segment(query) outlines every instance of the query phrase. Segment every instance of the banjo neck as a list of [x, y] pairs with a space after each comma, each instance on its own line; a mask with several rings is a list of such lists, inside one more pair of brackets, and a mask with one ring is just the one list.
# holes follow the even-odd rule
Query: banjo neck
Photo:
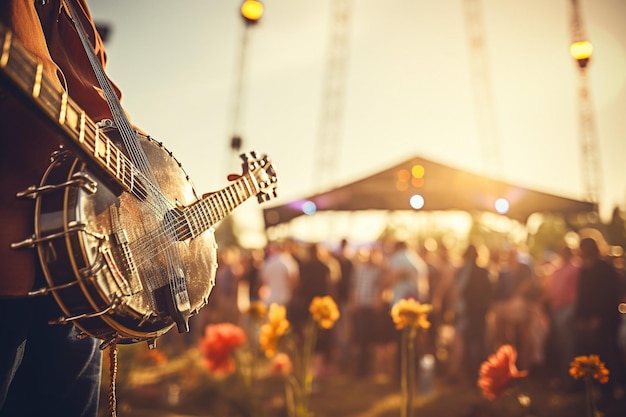
[[138, 171], [126, 156], [104, 132], [105, 126], [101, 123], [95, 123], [86, 114], [68, 95], [66, 91], [60, 91], [57, 85], [43, 74], [43, 65], [33, 59], [28, 51], [13, 38], [13, 33], [0, 24], [0, 76], [9, 79], [10, 85], [25, 99], [34, 105], [35, 109], [63, 135], [65, 141], [81, 158], [91, 161], [93, 167], [109, 181], [108, 185], [117, 195], [123, 190], [134, 194], [139, 185], [137, 178]]

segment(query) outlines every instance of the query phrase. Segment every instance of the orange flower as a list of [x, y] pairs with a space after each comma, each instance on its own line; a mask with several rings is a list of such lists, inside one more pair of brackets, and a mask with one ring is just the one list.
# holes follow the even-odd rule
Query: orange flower
[[329, 296], [324, 296], [322, 297], [314, 297], [309, 306], [309, 310], [313, 318], [318, 324], [321, 327], [325, 329], [331, 329], [340, 316], [339, 310], [333, 298]]
[[492, 400], [503, 394], [508, 387], [512, 379], [526, 377], [527, 371], [519, 371], [516, 366], [517, 352], [515, 348], [510, 345], [502, 345], [495, 354], [490, 355], [487, 361], [483, 362], [479, 371], [479, 376], [477, 384], [485, 397]]
[[236, 365], [231, 353], [235, 348], [244, 344], [246, 339], [244, 330], [233, 324], [229, 323], [209, 324], [205, 329], [205, 335], [200, 341], [200, 350], [205, 360], [206, 365], [209, 370], [215, 373], [231, 373], [235, 371]]
[[569, 372], [574, 379], [588, 378], [592, 378], [597, 380], [603, 384], [607, 383], [609, 379], [609, 371], [601, 361], [598, 355], [591, 355], [587, 356], [577, 356], [571, 364]]
[[269, 309], [268, 318], [268, 322], [261, 326], [259, 337], [259, 344], [267, 357], [275, 356], [279, 339], [286, 333], [290, 326], [289, 322], [286, 318], [286, 308], [277, 304], [272, 304]]
[[432, 310], [432, 306], [429, 304], [422, 304], [413, 299], [401, 299], [393, 305], [390, 313], [397, 329], [400, 330], [406, 327], [413, 327], [426, 329], [430, 327], [430, 323], [428, 320], [428, 315]]

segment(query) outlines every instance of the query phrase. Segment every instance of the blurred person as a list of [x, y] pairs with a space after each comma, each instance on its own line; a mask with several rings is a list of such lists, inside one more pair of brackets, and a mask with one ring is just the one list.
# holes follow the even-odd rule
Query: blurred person
[[577, 296], [577, 290], [580, 271], [580, 262], [569, 246], [565, 245], [560, 249], [557, 267], [552, 273], [547, 290], [547, 299], [550, 315], [554, 357], [557, 363], [557, 373], [560, 385], [565, 388], [572, 385], [572, 379], [569, 373], [570, 364], [576, 354], [574, 350], [575, 344], [574, 312]]
[[[424, 245], [420, 245], [418, 252], [418, 254], [423, 260], [426, 265], [428, 273], [428, 294], [427, 298], [432, 305], [434, 298], [434, 294], [440, 290], [438, 288], [441, 283], [441, 273], [438, 267], [432, 260], [433, 255], [429, 249]], [[436, 349], [436, 340], [439, 328], [441, 324], [441, 318], [438, 314], [434, 314], [434, 308], [433, 311], [430, 315], [431, 326], [427, 330], [427, 346], [425, 347], [428, 352], [434, 354]]]
[[352, 328], [351, 324], [352, 322], [351, 312], [348, 308], [349, 296], [354, 265], [353, 261], [349, 253], [349, 244], [346, 238], [340, 240], [338, 251], [332, 257], [337, 261], [339, 268], [339, 275], [334, 283], [334, 292], [340, 313], [340, 317], [334, 327], [335, 338], [338, 351], [338, 358], [339, 364], [344, 365], [349, 363], [350, 353], [350, 343]]
[[[310, 314], [309, 307], [313, 298], [331, 295], [331, 269], [326, 261], [327, 255], [319, 243], [312, 243], [307, 246], [306, 255], [300, 262], [300, 278], [294, 292], [291, 311], [291, 320], [295, 332], [302, 340]], [[322, 375], [331, 371], [333, 345], [334, 341], [332, 329], [320, 329], [317, 335], [316, 354], [313, 359], [313, 367], [314, 375]]]
[[294, 290], [298, 284], [299, 278], [299, 265], [290, 252], [286, 251], [283, 243], [279, 242], [270, 242], [267, 247], [267, 254], [265, 260], [259, 270], [259, 278], [261, 286], [259, 290], [260, 299], [268, 306], [274, 303], [283, 306], [288, 307], [292, 300]]
[[449, 370], [449, 377], [452, 382], [459, 382], [464, 384], [475, 380], [481, 363], [488, 357], [486, 341], [487, 315], [491, 307], [493, 299], [493, 287], [488, 275], [488, 270], [478, 265], [478, 253], [474, 245], [469, 245], [463, 256], [463, 263], [455, 274], [454, 291], [454, 303], [455, 311], [454, 326], [455, 332]]
[[246, 283], [248, 287], [248, 302], [256, 302], [261, 300], [260, 291], [261, 286], [260, 271], [264, 261], [264, 251], [261, 249], [257, 249], [253, 248], [253, 249], [248, 250], [242, 260], [243, 273], [242, 277], [242, 281]]
[[398, 372], [396, 360], [397, 352], [397, 342], [398, 332], [390, 315], [394, 296], [393, 284], [386, 279], [388, 272], [388, 265], [390, 254], [387, 246], [382, 241], [378, 241], [371, 248], [372, 252], [371, 256], [372, 260], [376, 259], [382, 274], [381, 286], [378, 297], [375, 312], [375, 318], [372, 326], [374, 329], [374, 344], [375, 358], [373, 367], [376, 375], [376, 379], [380, 382], [389, 382], [389, 380], [397, 380]]
[[331, 270], [327, 263], [322, 260], [321, 251], [322, 249], [318, 243], [311, 243], [306, 246], [305, 255], [300, 259], [299, 268], [299, 281], [297, 286], [295, 287], [292, 302], [292, 315], [294, 327], [299, 328], [303, 327], [309, 315], [309, 306], [314, 297], [331, 295]]
[[400, 241], [395, 244], [393, 252], [389, 258], [385, 280], [393, 286], [393, 305], [401, 299], [412, 298], [420, 302], [425, 303], [429, 302], [428, 266], [422, 258], [403, 241]]
[[448, 365], [452, 342], [449, 334], [453, 334], [455, 299], [455, 295], [454, 286], [457, 267], [450, 257], [449, 250], [443, 245], [439, 245], [437, 252], [437, 256], [434, 262], [439, 273], [437, 281], [431, 291], [432, 296], [431, 303], [433, 307], [432, 315], [432, 324], [436, 329], [436, 338], [435, 342], [436, 358], [441, 360], [442, 364]]
[[620, 300], [621, 322], [618, 333], [618, 340], [623, 360], [626, 364], [626, 264], [622, 247], [618, 247], [612, 257], [612, 263], [618, 274], [620, 281], [620, 292], [622, 295]]
[[433, 313], [434, 321], [441, 323], [445, 323], [450, 321], [448, 318], [453, 311], [453, 301], [452, 301], [454, 282], [454, 277], [457, 269], [450, 257], [449, 251], [445, 246], [440, 245], [437, 251], [437, 256], [434, 262], [435, 267], [439, 273], [437, 275], [438, 279], [432, 284], [431, 291], [431, 303], [433, 306]]
[[[426, 263], [418, 254], [414, 249], [410, 248], [405, 241], [398, 241], [395, 244], [392, 252], [388, 260], [386, 271], [384, 279], [385, 285], [391, 286], [393, 296], [391, 306], [392, 306], [402, 299], [413, 299], [422, 303], [429, 303], [428, 267]], [[402, 332], [396, 332], [396, 353], [395, 357], [397, 375], [400, 375], [401, 359], [399, 353], [402, 340]], [[426, 350], [428, 345], [426, 341], [428, 339], [420, 332], [416, 343], [418, 355], [421, 356]]]
[[618, 307], [622, 295], [620, 289], [619, 278], [614, 266], [602, 258], [596, 241], [592, 238], [583, 238], [578, 245], [582, 262], [577, 287], [577, 297], [574, 310], [574, 316], [576, 332], [576, 338], [575, 355], [598, 355], [610, 371], [609, 383], [601, 385], [602, 393], [601, 403], [605, 405], [613, 400], [613, 390], [619, 385], [624, 385], [624, 364], [619, 351], [618, 340], [618, 330], [621, 318]]
[[353, 337], [357, 352], [356, 363], [356, 375], [360, 377], [368, 375], [372, 370], [374, 345], [376, 338], [376, 332], [380, 330], [376, 325], [383, 306], [380, 295], [382, 285], [383, 273], [381, 262], [381, 255], [379, 251], [369, 248], [361, 248], [358, 252], [357, 259], [351, 274], [349, 293], [349, 309], [353, 318], [353, 324], [354, 328]]
[[526, 298], [529, 310], [529, 323], [530, 341], [528, 365], [535, 373], [549, 371], [545, 366], [548, 341], [550, 334], [550, 313], [548, 303], [548, 287], [551, 276], [555, 268], [555, 256], [554, 252], [550, 250], [545, 250], [541, 258], [536, 261], [527, 253], [520, 258], [522, 262], [528, 264], [533, 272], [533, 277], [531, 286], [527, 294]]
[[532, 348], [531, 321], [531, 300], [533, 288], [533, 272], [529, 265], [520, 261], [520, 255], [516, 248], [500, 251], [500, 263], [494, 293], [495, 299], [493, 307], [494, 328], [493, 341], [495, 349], [504, 344], [510, 344], [515, 347], [518, 353], [519, 366], [523, 369], [528, 369], [531, 362]]
[[243, 267], [241, 263], [241, 252], [239, 248], [235, 246], [228, 246], [230, 247], [218, 248], [218, 268], [216, 272], [214, 294], [211, 301], [205, 310], [208, 310], [209, 316], [209, 322], [214, 323], [227, 322], [235, 324], [239, 323], [238, 292], [239, 285], [243, 272]]

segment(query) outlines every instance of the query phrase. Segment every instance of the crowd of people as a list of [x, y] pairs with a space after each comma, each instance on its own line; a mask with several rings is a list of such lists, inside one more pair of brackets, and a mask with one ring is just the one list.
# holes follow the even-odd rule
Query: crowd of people
[[[239, 323], [245, 313], [245, 302], [277, 303], [286, 307], [295, 331], [301, 329], [306, 319], [308, 305], [314, 296], [331, 295], [340, 309], [341, 318], [335, 327], [321, 336], [318, 348], [322, 359], [316, 373], [349, 372], [356, 377], [373, 376], [390, 381], [397, 380], [400, 332], [394, 328], [390, 313], [392, 305], [402, 298], [412, 298], [432, 305], [431, 328], [424, 332], [419, 342], [419, 355], [436, 358], [437, 373], [446, 384], [475, 384], [480, 364], [502, 344], [511, 344], [518, 352], [518, 367], [549, 378], [565, 390], [578, 389], [568, 373], [570, 361], [577, 355], [598, 354], [610, 370], [613, 383], [621, 385], [624, 381], [626, 344], [622, 342], [625, 322], [617, 308], [624, 300], [626, 277], [622, 257], [609, 259], [603, 256], [595, 240], [585, 237], [575, 249], [564, 244], [560, 251], [547, 254], [544, 259], [533, 259], [524, 249], [512, 245], [489, 251], [486, 247], [469, 245], [458, 254], [441, 245], [429, 248], [413, 246], [406, 242], [377, 242], [367, 245], [350, 245], [345, 239], [337, 245], [297, 242], [293, 240], [269, 243], [265, 250], [244, 250], [227, 248], [222, 251], [212, 300], [197, 320], [201, 327], [210, 322], [225, 321]], [[247, 287], [244, 303], [236, 300], [237, 287]], [[225, 302], [241, 308], [230, 309], [222, 308]], [[616, 386], [607, 384], [607, 396]]]

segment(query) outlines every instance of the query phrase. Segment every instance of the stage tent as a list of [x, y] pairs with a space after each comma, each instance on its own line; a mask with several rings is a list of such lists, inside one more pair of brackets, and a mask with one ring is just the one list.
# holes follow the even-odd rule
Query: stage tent
[[570, 214], [592, 212], [595, 204], [530, 189], [466, 171], [419, 157], [413, 157], [398, 164], [371, 175], [355, 181], [326, 191], [296, 199], [283, 204], [264, 208], [263, 213], [266, 228], [288, 222], [297, 217], [321, 211], [404, 210], [436, 211], [455, 210], [470, 212], [488, 212], [499, 213], [524, 223], [532, 213], [547, 213]]

